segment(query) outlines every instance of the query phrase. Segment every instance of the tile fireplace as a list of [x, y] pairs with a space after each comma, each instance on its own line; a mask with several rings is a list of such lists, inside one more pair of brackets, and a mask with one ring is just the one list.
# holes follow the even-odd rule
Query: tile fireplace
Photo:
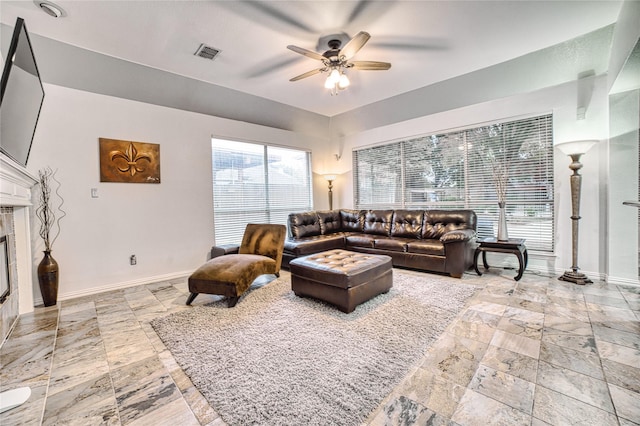
[[0, 253], [0, 262], [7, 267], [0, 269], [0, 299], [5, 292], [5, 285], [8, 291], [0, 306], [0, 345], [4, 342], [18, 315], [34, 311], [33, 282], [33, 259], [31, 249], [30, 213], [31, 207], [31, 190], [38, 179], [25, 169], [0, 153], [0, 239], [5, 240], [2, 244], [4, 254]]

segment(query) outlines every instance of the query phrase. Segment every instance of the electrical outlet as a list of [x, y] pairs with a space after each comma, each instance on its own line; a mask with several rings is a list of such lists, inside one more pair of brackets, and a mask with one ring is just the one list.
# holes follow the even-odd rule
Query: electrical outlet
[[135, 254], [134, 254], [130, 256], [130, 265], [132, 265], [132, 266], [137, 264], [137, 259]]

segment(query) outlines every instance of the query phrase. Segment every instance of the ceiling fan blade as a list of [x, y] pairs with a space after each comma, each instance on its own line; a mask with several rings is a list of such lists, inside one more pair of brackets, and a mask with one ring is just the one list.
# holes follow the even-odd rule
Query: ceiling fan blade
[[367, 42], [371, 37], [369, 33], [361, 31], [348, 42], [340, 51], [340, 56], [344, 56], [347, 60], [354, 56]]
[[360, 70], [387, 70], [391, 68], [391, 64], [386, 62], [370, 61], [352, 61], [350, 63], [353, 69]]
[[250, 0], [243, 2], [246, 4], [262, 12], [269, 17], [273, 18], [277, 20], [281, 23], [287, 24], [305, 31], [311, 33], [315, 32], [315, 30], [304, 23], [298, 20], [293, 16], [285, 13], [279, 10], [263, 1]]
[[316, 52], [306, 49], [292, 45], [288, 45], [287, 48], [295, 52], [313, 59], [324, 61], [326, 58], [320, 54]]
[[312, 76], [319, 73], [324, 69], [322, 68], [318, 69], [316, 69], [309, 71], [297, 76], [290, 79], [289, 81], [293, 82], [296, 81]]
[[412, 37], [382, 36], [371, 43], [370, 46], [378, 48], [398, 50], [415, 51], [443, 51], [450, 48], [449, 43], [445, 40], [440, 38], [426, 37]]

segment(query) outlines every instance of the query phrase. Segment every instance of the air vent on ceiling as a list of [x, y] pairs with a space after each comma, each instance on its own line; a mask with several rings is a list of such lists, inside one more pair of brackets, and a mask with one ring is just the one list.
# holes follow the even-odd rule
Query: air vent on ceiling
[[201, 44], [195, 53], [195, 55], [203, 58], [213, 60], [220, 52], [220, 50], [214, 48], [206, 45], [205, 44]]

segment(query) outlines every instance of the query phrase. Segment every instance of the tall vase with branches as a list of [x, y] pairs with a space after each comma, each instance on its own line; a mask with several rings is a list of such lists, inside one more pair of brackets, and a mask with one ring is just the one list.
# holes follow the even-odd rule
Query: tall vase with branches
[[509, 241], [508, 232], [506, 222], [506, 214], [505, 210], [506, 206], [506, 199], [509, 173], [508, 170], [508, 164], [503, 161], [498, 161], [494, 158], [492, 162], [492, 175], [498, 201], [499, 213], [497, 237], [498, 241]]
[[45, 244], [44, 256], [38, 267], [38, 280], [43, 299], [44, 305], [49, 306], [55, 305], [57, 301], [59, 271], [58, 264], [51, 255], [52, 248], [60, 233], [60, 222], [67, 214], [62, 208], [64, 201], [63, 197], [59, 194], [60, 183], [55, 176], [57, 172], [48, 167], [43, 169], [39, 170], [39, 177], [37, 194], [38, 194], [37, 206], [35, 211], [35, 215], [40, 223], [39, 234]]

